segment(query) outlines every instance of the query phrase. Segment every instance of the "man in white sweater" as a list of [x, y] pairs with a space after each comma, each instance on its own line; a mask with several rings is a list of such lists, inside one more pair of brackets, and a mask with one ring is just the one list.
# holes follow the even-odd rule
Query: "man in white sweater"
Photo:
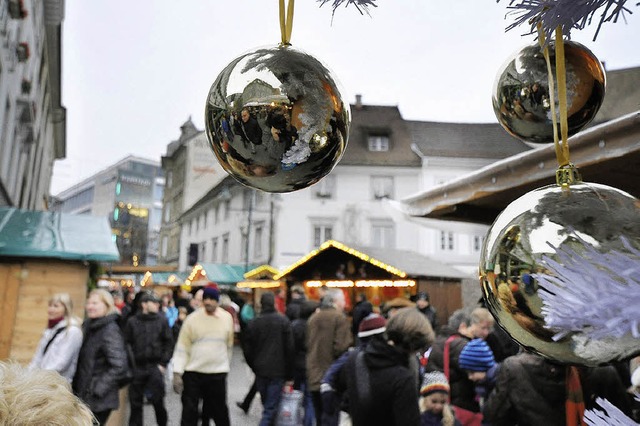
[[228, 408], [226, 404], [227, 398], [226, 378], [229, 371], [234, 339], [233, 321], [231, 315], [223, 309], [218, 307], [219, 293], [218, 286], [212, 283], [203, 289], [203, 306], [188, 316], [185, 320], [180, 331], [173, 358], [174, 370], [173, 382], [175, 391], [182, 394], [182, 426], [196, 426], [199, 418], [198, 409], [199, 400], [203, 399], [203, 416], [214, 419], [216, 426], [226, 426], [230, 425]]

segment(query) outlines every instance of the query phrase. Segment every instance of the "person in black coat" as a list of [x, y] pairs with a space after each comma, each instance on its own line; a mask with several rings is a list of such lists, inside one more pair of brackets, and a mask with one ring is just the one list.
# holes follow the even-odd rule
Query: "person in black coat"
[[349, 405], [349, 412], [354, 426], [368, 425], [403, 426], [417, 426], [421, 423], [418, 402], [418, 394], [417, 371], [412, 371], [410, 359], [416, 352], [429, 346], [433, 340], [434, 334], [430, 324], [426, 317], [413, 308], [405, 308], [398, 311], [387, 323], [384, 338], [371, 340], [364, 351], [352, 351], [339, 375], [337, 386], [339, 392], [346, 388]]
[[72, 386], [74, 393], [89, 406], [100, 425], [105, 424], [111, 412], [119, 407], [119, 379], [125, 376], [129, 368], [122, 333], [118, 324], [119, 315], [115, 306], [113, 298], [107, 291], [100, 289], [91, 291], [86, 303], [86, 312], [87, 318], [83, 324], [84, 339], [79, 355], [77, 367]]
[[302, 391], [303, 395], [304, 419], [303, 426], [311, 426], [315, 417], [313, 404], [307, 382], [306, 371], [306, 355], [307, 351], [306, 338], [307, 321], [320, 305], [317, 301], [306, 300], [300, 305], [299, 318], [293, 320], [291, 324], [293, 336], [295, 357], [294, 366], [294, 389]]
[[257, 388], [260, 393], [263, 405], [263, 413], [260, 425], [268, 425], [274, 422], [285, 382], [289, 385], [293, 385], [294, 346], [290, 322], [286, 317], [275, 310], [275, 300], [273, 292], [266, 292], [261, 295], [261, 314], [249, 323], [245, 344], [245, 357], [248, 364], [256, 375], [256, 382]]
[[129, 426], [143, 426], [143, 398], [146, 393], [154, 408], [157, 424], [161, 426], [167, 426], [167, 412], [164, 405], [165, 388], [164, 375], [166, 367], [171, 358], [173, 350], [173, 338], [171, 329], [164, 314], [159, 314], [161, 300], [152, 292], [144, 292], [140, 300], [141, 309], [135, 316], [130, 318], [125, 327], [125, 342], [130, 346], [134, 356], [135, 363], [132, 382], [129, 389], [129, 396], [131, 408]]

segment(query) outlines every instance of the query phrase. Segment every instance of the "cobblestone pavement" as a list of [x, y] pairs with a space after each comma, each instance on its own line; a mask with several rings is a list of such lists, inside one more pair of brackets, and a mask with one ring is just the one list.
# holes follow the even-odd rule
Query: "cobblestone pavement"
[[[243, 399], [251, 384], [253, 379], [253, 375], [245, 362], [240, 347], [236, 345], [234, 348], [231, 366], [231, 370], [227, 378], [228, 396], [228, 404], [230, 415], [231, 426], [257, 426], [261, 417], [262, 408], [259, 395], [257, 395], [252, 404], [250, 411], [245, 415], [243, 411], [236, 406], [235, 402]], [[165, 405], [167, 409], [169, 419], [168, 426], [179, 426], [182, 407], [180, 399], [180, 395], [175, 393], [169, 386], [165, 398]], [[145, 403], [144, 412], [144, 426], [156, 426], [155, 414], [152, 406]]]

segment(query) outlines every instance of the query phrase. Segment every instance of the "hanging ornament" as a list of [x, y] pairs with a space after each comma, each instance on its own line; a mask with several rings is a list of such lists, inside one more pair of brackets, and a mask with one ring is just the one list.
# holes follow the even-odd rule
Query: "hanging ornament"
[[[484, 300], [498, 323], [513, 339], [526, 348], [558, 362], [591, 366], [628, 358], [640, 352], [640, 311], [636, 308], [640, 302], [640, 201], [625, 192], [604, 185], [583, 183], [578, 171], [570, 161], [568, 140], [569, 128], [569, 68], [565, 66], [565, 47], [561, 26], [556, 29], [555, 71], [551, 67], [550, 55], [541, 24], [538, 24], [539, 40], [548, 72], [552, 136], [559, 167], [556, 173], [556, 183], [527, 193], [510, 204], [497, 218], [489, 230], [481, 253], [480, 276]], [[557, 82], [558, 114], [556, 118], [554, 78]]]
[[480, 275], [486, 303], [496, 320], [519, 344], [544, 356], [564, 363], [594, 365], [627, 358], [640, 352], [639, 316], [637, 312], [639, 300], [631, 301], [640, 294], [640, 201], [625, 192], [607, 186], [590, 183], [577, 183], [567, 187], [551, 185], [527, 193], [510, 204], [498, 217], [488, 232], [481, 255]]
[[350, 119], [349, 105], [343, 101], [342, 94], [337, 81], [326, 67], [312, 56], [289, 45], [294, 0], [289, 0], [288, 19], [284, 19], [284, 1], [281, 1], [281, 13], [282, 43], [278, 46], [258, 48], [236, 58], [220, 73], [210, 89], [205, 110], [205, 126], [210, 145], [217, 159], [225, 170], [242, 184], [268, 192], [288, 192], [305, 188], [317, 182], [334, 168], [343, 154], [347, 144]]
[[[541, 47], [537, 42], [519, 51], [503, 65], [495, 82], [492, 98], [494, 111], [499, 122], [506, 131], [515, 137], [532, 144], [550, 143], [554, 141], [553, 115], [552, 108], [557, 95], [550, 86], [548, 67]], [[604, 100], [605, 86], [605, 74], [603, 66], [591, 51], [581, 44], [574, 42], [564, 42], [567, 96], [568, 134], [570, 136], [578, 132], [594, 118]], [[555, 42], [551, 41], [548, 46], [550, 60], [553, 65], [556, 56]], [[552, 74], [555, 74], [555, 65], [552, 66]]]

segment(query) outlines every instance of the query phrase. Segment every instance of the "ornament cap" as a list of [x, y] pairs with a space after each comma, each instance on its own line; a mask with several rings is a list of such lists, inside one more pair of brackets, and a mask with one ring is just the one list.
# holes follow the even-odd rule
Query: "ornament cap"
[[567, 188], [571, 185], [582, 183], [582, 178], [579, 171], [574, 164], [570, 163], [566, 165], [560, 167], [556, 171], [556, 181], [557, 185], [563, 188]]

